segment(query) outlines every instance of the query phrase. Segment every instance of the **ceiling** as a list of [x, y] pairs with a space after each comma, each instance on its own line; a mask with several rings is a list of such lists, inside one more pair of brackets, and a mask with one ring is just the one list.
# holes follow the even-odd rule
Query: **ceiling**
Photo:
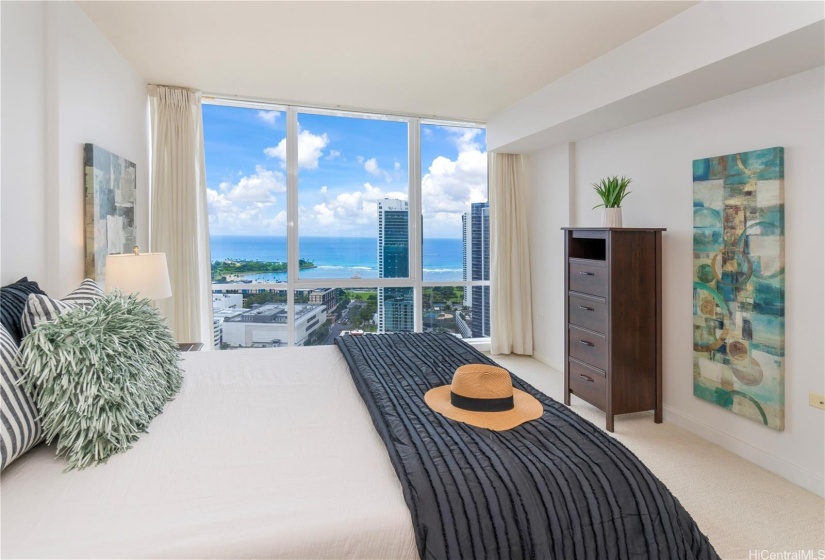
[[485, 121], [490, 115], [695, 4], [681, 1], [455, 2], [410, 1], [406, 2], [315, 2], [89, 1], [78, 3], [109, 40], [149, 83], [184, 86], [210, 93], [245, 98], [476, 121]]

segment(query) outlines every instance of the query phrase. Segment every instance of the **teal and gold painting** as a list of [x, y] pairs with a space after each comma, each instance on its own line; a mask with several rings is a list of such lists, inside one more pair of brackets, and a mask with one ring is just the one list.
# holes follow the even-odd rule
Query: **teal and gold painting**
[[777, 430], [784, 430], [784, 376], [785, 354], [784, 318], [785, 296], [784, 239], [784, 148], [772, 148], [697, 160], [693, 161], [693, 350], [694, 395]]

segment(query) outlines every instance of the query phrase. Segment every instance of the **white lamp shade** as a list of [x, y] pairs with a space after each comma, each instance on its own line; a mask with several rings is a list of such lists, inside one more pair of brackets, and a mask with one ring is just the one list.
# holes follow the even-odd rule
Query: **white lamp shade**
[[170, 297], [172, 294], [165, 253], [142, 253], [138, 255], [128, 254], [107, 255], [105, 277], [106, 290], [110, 292], [117, 288], [126, 294], [136, 294], [141, 297], [155, 300]]

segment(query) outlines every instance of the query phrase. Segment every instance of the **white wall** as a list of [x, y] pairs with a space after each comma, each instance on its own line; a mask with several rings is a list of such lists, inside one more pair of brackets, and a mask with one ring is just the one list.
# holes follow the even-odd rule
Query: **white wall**
[[4, 285], [27, 275], [32, 279], [42, 282], [46, 277], [45, 236], [45, 86], [44, 4], [35, 2], [1, 2], [0, 7], [0, 34], [2, 57], [0, 87], [2, 122], [0, 157], [0, 281]]
[[[632, 193], [624, 203], [625, 226], [669, 228], [664, 237], [663, 295], [664, 301], [664, 393], [665, 421], [674, 422], [821, 495], [825, 465], [825, 413], [808, 405], [808, 392], [825, 392], [825, 369], [823, 311], [824, 250], [823, 209], [825, 205], [825, 69], [821, 67], [765, 85], [577, 142], [571, 170], [566, 172], [553, 165], [553, 150], [530, 154], [534, 210], [531, 231], [540, 236], [560, 235], [558, 228], [565, 224], [552, 192], [535, 194], [536, 190], [557, 188], [571, 172], [574, 177], [570, 210], [575, 226], [600, 226], [600, 211], [590, 209], [598, 200], [590, 185], [604, 176], [618, 174], [633, 177]], [[775, 146], [785, 147], [786, 259], [786, 425], [783, 433], [772, 430], [692, 396], [692, 163], [694, 159]], [[549, 271], [563, 267], [556, 250], [534, 253], [533, 271]], [[558, 312], [537, 320], [535, 335], [557, 336], [562, 326]], [[536, 347], [546, 349], [549, 365], [559, 364], [563, 347], [554, 341], [536, 341]], [[542, 301], [542, 283], [534, 283], [534, 301]], [[563, 310], [563, 293], [550, 308]]]
[[[139, 244], [145, 246], [148, 235], [148, 205], [149, 157], [147, 115], [148, 105], [146, 83], [104, 37], [74, 2], [2, 2], [2, 111], [2, 259], [0, 270], [3, 284], [25, 275], [38, 280], [48, 292], [60, 296], [77, 286], [84, 276], [84, 189], [83, 144], [94, 143], [137, 164], [138, 195], [136, 217]], [[34, 232], [30, 239], [20, 231]]]
[[571, 196], [574, 178], [570, 172], [575, 149], [575, 144], [564, 143], [552, 148], [526, 155], [525, 169], [530, 193], [528, 208], [530, 247], [534, 337], [534, 357], [563, 372], [565, 327], [563, 320], [556, 319], [564, 316], [564, 277], [565, 267], [560, 266], [564, 259], [564, 238], [559, 228], [571, 224]]

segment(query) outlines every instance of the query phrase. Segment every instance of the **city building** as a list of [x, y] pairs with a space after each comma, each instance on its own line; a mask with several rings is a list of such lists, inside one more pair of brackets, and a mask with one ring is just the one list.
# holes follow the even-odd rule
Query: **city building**
[[229, 309], [243, 309], [243, 294], [237, 293], [217, 293], [213, 291], [212, 298], [213, 310], [214, 308]]
[[286, 284], [282, 282], [225, 282], [212, 284], [212, 294], [239, 294], [243, 296], [252, 294], [267, 293], [286, 291]]
[[218, 307], [213, 298], [213, 340], [215, 344], [215, 348], [220, 348], [223, 342], [223, 326], [224, 320], [237, 316], [245, 311], [242, 307], [230, 308]]
[[[485, 202], [471, 204], [471, 256], [471, 280], [475, 281], [484, 280], [489, 281], [490, 260], [489, 211], [489, 204]], [[472, 286], [472, 338], [490, 337], [490, 286]]]
[[[464, 213], [462, 216], [462, 237], [463, 257], [462, 261], [463, 267], [463, 280], [467, 281], [471, 279], [472, 271], [471, 249], [472, 231], [471, 227], [472, 223], [472, 218], [470, 213]], [[466, 307], [472, 307], [472, 290], [466, 287], [464, 288], [463, 305]]]
[[[396, 199], [385, 199], [378, 202], [378, 260], [379, 278], [409, 278], [409, 215], [408, 202]], [[412, 332], [414, 328], [414, 301], [412, 288], [378, 288], [378, 332]]]
[[324, 305], [326, 309], [327, 313], [331, 313], [337, 305], [337, 299], [336, 290], [333, 288], [320, 288], [311, 291], [309, 295], [309, 304]]
[[[462, 338], [472, 338], [472, 331], [471, 327], [467, 322], [464, 316], [462, 311], [457, 311], [455, 314], [455, 321], [460, 334]], [[465, 294], [468, 290], [465, 290]]]
[[219, 349], [221, 345], [222, 325], [222, 319], [216, 318], [213, 315], [213, 346], [215, 349]]
[[[249, 309], [223, 320], [222, 335], [222, 343], [231, 347], [253, 347], [260, 348], [286, 346], [288, 342], [288, 316], [287, 305], [283, 303], [269, 303]], [[322, 305], [304, 304], [295, 303], [295, 346], [303, 346], [310, 334], [326, 321], [326, 307]]]

